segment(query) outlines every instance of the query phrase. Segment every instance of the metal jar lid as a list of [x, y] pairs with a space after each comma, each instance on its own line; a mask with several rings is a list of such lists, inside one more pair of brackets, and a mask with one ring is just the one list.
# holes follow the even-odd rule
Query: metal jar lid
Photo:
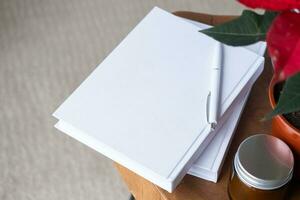
[[281, 187], [290, 181], [292, 177], [294, 164], [294, 158], [292, 153], [289, 147], [281, 140], [273, 136], [263, 134], [259, 134], [246, 138], [240, 145], [235, 155], [234, 162], [234, 167], [237, 174], [240, 180], [246, 184], [255, 188], [265, 190], [272, 190]]

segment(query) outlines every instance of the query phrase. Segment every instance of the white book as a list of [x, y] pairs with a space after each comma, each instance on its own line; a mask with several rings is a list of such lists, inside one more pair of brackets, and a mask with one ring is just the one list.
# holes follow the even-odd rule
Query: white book
[[[259, 69], [252, 79], [245, 87], [227, 110], [226, 112], [218, 124], [217, 129], [206, 138], [208, 145], [191, 167], [187, 173], [209, 181], [217, 182], [225, 157], [236, 128], [244, 107], [246, 103], [248, 97], [253, 83], [260, 74], [263, 68], [261, 65], [261, 69]], [[246, 48], [256, 53], [261, 56], [263, 56], [265, 52], [266, 46], [266, 42], [259, 42], [254, 44], [246, 46]], [[209, 28], [209, 26], [205, 24], [189, 20], [186, 20], [196, 25], [201, 29]]]
[[[209, 86], [212, 57], [210, 49], [214, 47], [215, 41], [205, 35], [198, 32], [199, 27], [158, 8], [154, 8], [128, 35], [112, 52], [67, 99], [53, 114], [59, 120], [55, 127], [124, 166], [170, 192], [177, 186], [206, 145], [205, 140], [211, 132], [207, 119], [207, 99], [209, 92]], [[221, 116], [225, 112], [247, 83], [263, 63], [263, 58], [243, 48], [234, 48], [226, 46], [224, 50], [224, 69], [222, 77], [222, 90], [220, 98], [222, 105]]]

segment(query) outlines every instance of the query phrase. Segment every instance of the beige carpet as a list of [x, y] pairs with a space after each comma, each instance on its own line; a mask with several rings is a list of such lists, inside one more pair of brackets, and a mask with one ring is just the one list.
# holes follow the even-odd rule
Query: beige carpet
[[225, 14], [239, 14], [242, 8], [233, 0], [164, 0], [158, 1], [148, 0], [20, 0], [0, 0], [0, 7], [0, 200], [41, 200], [45, 199], [66, 200], [117, 200], [127, 199], [129, 194], [127, 189], [114, 168], [111, 161], [80, 143], [54, 129], [53, 125], [56, 120], [50, 115], [57, 107], [103, 59], [153, 6], [157, 5], [170, 11], [185, 10]]

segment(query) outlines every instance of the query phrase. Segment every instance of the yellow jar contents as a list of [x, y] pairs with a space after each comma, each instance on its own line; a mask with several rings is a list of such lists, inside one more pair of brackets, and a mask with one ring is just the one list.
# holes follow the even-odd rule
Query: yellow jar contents
[[244, 140], [240, 145], [234, 159], [232, 173], [228, 185], [228, 193], [231, 200], [246, 200], [250, 199], [261, 200], [269, 199], [274, 200], [284, 200], [288, 189], [288, 184], [292, 177], [294, 163], [294, 159], [291, 151], [287, 145], [279, 139], [269, 135], [259, 134], [250, 137]]

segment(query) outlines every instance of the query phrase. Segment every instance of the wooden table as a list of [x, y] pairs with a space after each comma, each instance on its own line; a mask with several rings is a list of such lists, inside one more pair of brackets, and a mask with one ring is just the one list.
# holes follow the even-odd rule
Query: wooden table
[[[253, 134], [262, 133], [270, 133], [270, 121], [262, 122], [259, 120], [271, 109], [267, 98], [268, 85], [272, 75], [272, 67], [269, 58], [266, 58], [265, 68], [262, 75], [254, 85], [240, 121], [228, 153], [217, 184], [207, 181], [188, 175], [187, 174], [173, 193], [169, 193], [120, 165], [116, 163], [116, 167], [123, 178], [129, 189], [136, 199], [137, 200], [196, 200], [229, 199], [227, 193], [227, 185], [229, 178], [233, 156], [242, 140]], [[203, 14], [187, 12], [175, 12], [176, 15], [190, 19], [214, 25], [221, 23], [234, 18], [234, 16], [214, 16]], [[300, 183], [294, 180], [292, 183], [290, 194], [290, 199], [300, 199]]]

